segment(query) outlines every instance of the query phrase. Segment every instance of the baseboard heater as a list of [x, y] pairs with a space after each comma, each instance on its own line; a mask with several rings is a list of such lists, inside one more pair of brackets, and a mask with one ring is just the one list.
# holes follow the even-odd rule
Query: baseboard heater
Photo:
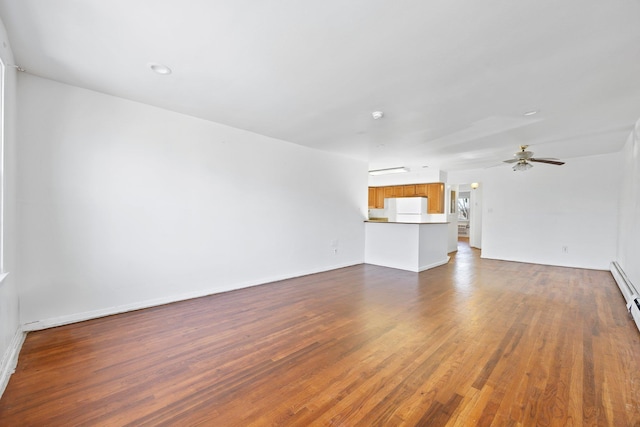
[[640, 294], [632, 282], [628, 278], [618, 263], [614, 261], [611, 264], [610, 270], [615, 280], [623, 295], [626, 302], [627, 309], [634, 320], [639, 330], [640, 330]]

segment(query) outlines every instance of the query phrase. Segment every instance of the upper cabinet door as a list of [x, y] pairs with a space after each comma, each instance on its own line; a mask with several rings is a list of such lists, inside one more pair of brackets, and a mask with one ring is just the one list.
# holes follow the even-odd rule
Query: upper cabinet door
[[428, 213], [444, 213], [444, 183], [430, 183], [427, 188], [428, 194]]
[[404, 197], [415, 197], [416, 195], [416, 185], [404, 185], [403, 194]]
[[394, 187], [392, 186], [388, 186], [386, 187], [382, 187], [384, 190], [384, 198], [390, 198], [395, 197], [394, 191]]
[[385, 191], [384, 187], [377, 187], [376, 190], [375, 188], [376, 192], [375, 199], [376, 197], [376, 203], [375, 207], [379, 209], [384, 209], [384, 205]]
[[385, 187], [369, 187], [368, 198], [368, 203], [369, 209], [384, 209]]

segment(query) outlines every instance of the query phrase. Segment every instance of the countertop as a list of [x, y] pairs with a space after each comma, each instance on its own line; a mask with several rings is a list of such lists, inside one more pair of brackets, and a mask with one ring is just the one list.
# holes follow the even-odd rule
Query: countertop
[[394, 224], [419, 224], [417, 225], [424, 224], [449, 224], [450, 222], [435, 221], [421, 222], [401, 222], [382, 220], [366, 220], [363, 222], [372, 223]]

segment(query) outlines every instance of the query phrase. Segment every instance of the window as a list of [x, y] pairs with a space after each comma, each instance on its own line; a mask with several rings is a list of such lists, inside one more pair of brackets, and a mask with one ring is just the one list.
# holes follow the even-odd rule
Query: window
[[470, 201], [469, 197], [459, 197], [458, 200], [458, 219], [461, 220], [469, 220], [469, 211]]

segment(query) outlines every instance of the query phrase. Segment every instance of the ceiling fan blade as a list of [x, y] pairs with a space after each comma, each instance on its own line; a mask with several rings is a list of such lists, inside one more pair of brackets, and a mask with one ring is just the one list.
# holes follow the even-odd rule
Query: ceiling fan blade
[[556, 159], [546, 158], [530, 158], [529, 161], [533, 162], [537, 162], [550, 164], [557, 165], [563, 165], [566, 163]]
[[509, 160], [505, 160], [502, 162], [507, 163], [514, 163], [520, 161], [520, 159], [511, 159]]

